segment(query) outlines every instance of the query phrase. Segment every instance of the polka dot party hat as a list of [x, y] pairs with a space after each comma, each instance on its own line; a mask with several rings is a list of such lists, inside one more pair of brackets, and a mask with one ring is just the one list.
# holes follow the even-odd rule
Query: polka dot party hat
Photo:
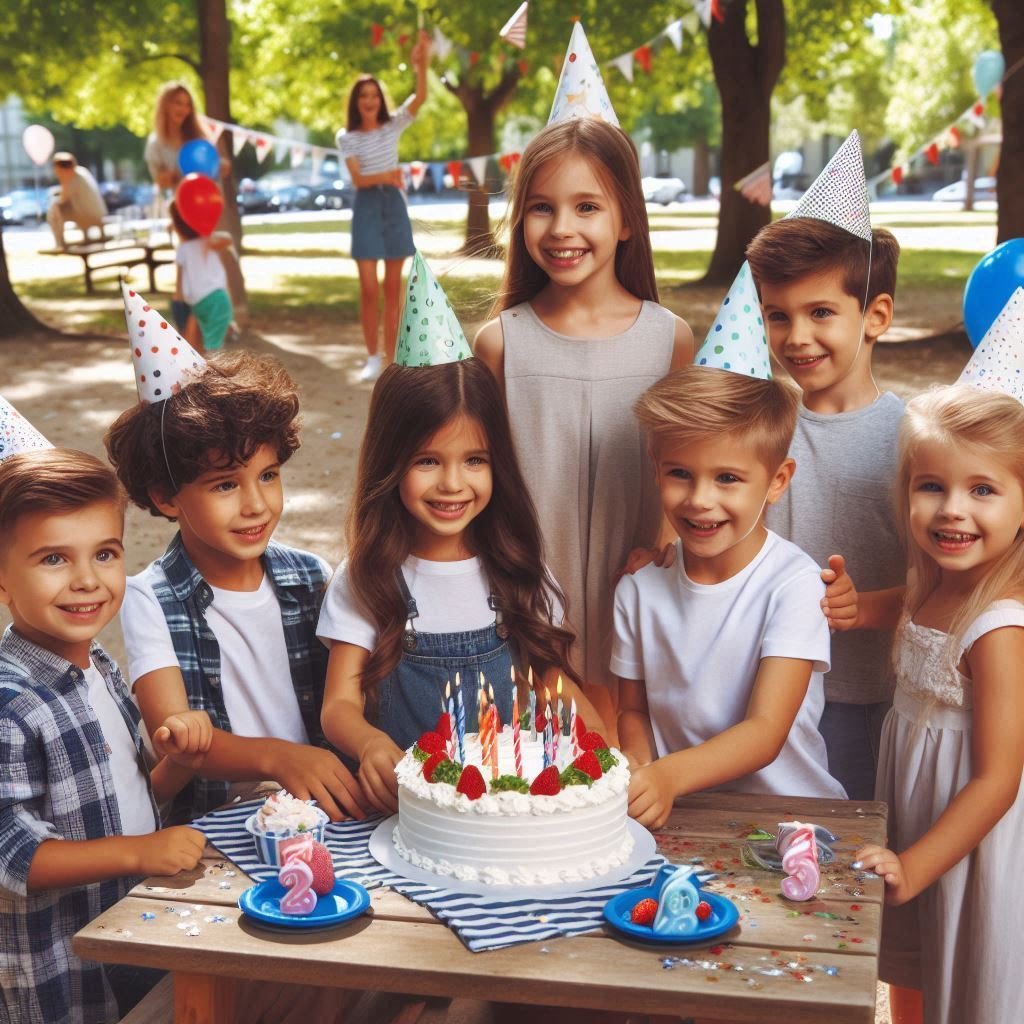
[[409, 275], [406, 300], [397, 340], [395, 361], [398, 365], [410, 367], [430, 366], [459, 361], [471, 356], [472, 352], [457, 318], [443, 290], [417, 249]]
[[178, 392], [188, 381], [188, 376], [205, 366], [205, 360], [180, 336], [167, 319], [148, 304], [140, 294], [129, 288], [126, 282], [122, 280], [122, 292], [132, 358], [140, 400], [145, 404], [158, 403]]
[[726, 297], [706, 338], [694, 358], [695, 365], [705, 365], [767, 380], [771, 378], [768, 343], [758, 296], [748, 263], [744, 262]]
[[859, 134], [854, 129], [787, 217], [790, 218], [810, 218], [826, 221], [871, 242], [871, 230], [869, 200]]
[[601, 73], [595, 60], [581, 22], [577, 21], [574, 26], [560, 75], [548, 125], [575, 118], [596, 117], [618, 127], [619, 121], [611, 104]]
[[968, 384], [981, 390], [1002, 392], [1024, 403], [1024, 288], [1018, 286], [982, 339], [964, 369], [957, 383]]
[[21, 415], [7, 400], [0, 396], [0, 461], [22, 452], [53, 448], [52, 444]]

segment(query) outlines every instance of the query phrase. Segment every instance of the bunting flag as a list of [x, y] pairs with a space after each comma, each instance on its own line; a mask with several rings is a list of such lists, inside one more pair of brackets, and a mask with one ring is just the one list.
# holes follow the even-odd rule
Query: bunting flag
[[963, 115], [974, 127], [980, 131], [984, 129], [986, 124], [984, 113], [985, 108], [983, 102], [979, 100]]
[[204, 128], [212, 144], [217, 144], [224, 130], [223, 124], [203, 115], [201, 118]]
[[314, 145], [311, 149], [312, 165], [312, 177], [315, 182], [320, 173], [325, 155], [328, 151]]
[[691, 0], [694, 10], [705, 28], [706, 29], [710, 27], [712, 15], [712, 0]]
[[447, 37], [436, 25], [433, 30], [433, 44], [432, 49], [440, 61], [446, 61], [451, 52], [453, 47], [452, 42]]
[[628, 82], [632, 83], [634, 79], [633, 69], [634, 57], [634, 53], [626, 53], [609, 62], [621, 72]]
[[770, 167], [770, 162], [766, 161], [765, 163], [736, 182], [733, 187], [749, 201], [762, 206], [770, 206], [772, 197], [772, 183]]
[[435, 161], [430, 163], [429, 168], [436, 192], [439, 193], [444, 189], [444, 180], [446, 172], [446, 165], [442, 162]]
[[290, 162], [293, 169], [298, 168], [304, 162], [306, 154], [307, 148], [304, 144], [293, 144], [290, 150]]
[[651, 70], [651, 66], [652, 50], [650, 46], [645, 44], [638, 48], [634, 52], [634, 56], [645, 73], [649, 74]]
[[511, 44], [521, 49], [525, 48], [526, 40], [528, 2], [524, 1], [499, 32], [499, 37]]
[[925, 156], [929, 163], [933, 165], [938, 165], [940, 161], [939, 148], [937, 143], [933, 141], [925, 148]]
[[488, 156], [474, 156], [468, 158], [465, 162], [469, 164], [473, 176], [479, 186], [483, 186], [486, 179], [486, 168]]
[[251, 135], [249, 140], [252, 144], [255, 150], [257, 160], [261, 165], [269, 155], [273, 147], [271, 138], [265, 135], [259, 134]]
[[664, 34], [671, 42], [677, 53], [681, 53], [682, 49], [683, 35], [683, 19], [681, 18], [667, 24]]
[[377, 48], [383, 40], [384, 31], [383, 26], [377, 23], [373, 23], [371, 30], [371, 44], [372, 48]]
[[520, 152], [513, 152], [502, 154], [499, 159], [499, 163], [507, 176], [510, 176], [515, 166], [520, 162], [521, 156]]
[[249, 135], [244, 129], [234, 126], [232, 130], [232, 141], [233, 155], [237, 158], [249, 140]]
[[459, 188], [462, 172], [462, 160], [456, 160], [448, 163], [447, 166], [447, 170], [453, 180], [453, 188]]
[[409, 165], [409, 175], [412, 186], [414, 190], [418, 190], [422, 183], [426, 172], [426, 168], [422, 161], [412, 161]]
[[280, 163], [285, 159], [285, 156], [289, 154], [290, 148], [286, 141], [278, 141], [274, 149], [274, 154], [275, 162]]

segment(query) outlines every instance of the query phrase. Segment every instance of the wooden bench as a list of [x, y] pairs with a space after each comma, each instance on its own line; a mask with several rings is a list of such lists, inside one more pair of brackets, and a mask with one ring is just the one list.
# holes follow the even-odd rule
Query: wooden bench
[[83, 260], [86, 293], [94, 293], [93, 276], [95, 272], [109, 269], [126, 270], [134, 266], [145, 265], [149, 273], [149, 292], [156, 292], [155, 271], [158, 266], [174, 263], [174, 250], [169, 238], [141, 234], [121, 235], [73, 242], [64, 247], [41, 250], [42, 255], [66, 255], [75, 256]]

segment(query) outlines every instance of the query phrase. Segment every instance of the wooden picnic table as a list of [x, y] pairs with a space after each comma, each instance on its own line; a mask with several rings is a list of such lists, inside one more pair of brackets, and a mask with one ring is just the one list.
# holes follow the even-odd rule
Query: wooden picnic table
[[121, 273], [141, 264], [148, 269], [149, 293], [157, 292], [155, 276], [157, 267], [174, 263], [174, 251], [170, 238], [165, 234], [161, 239], [146, 232], [78, 241], [59, 248], [40, 250], [43, 255], [68, 255], [80, 258], [83, 262], [85, 288], [88, 294], [95, 293], [93, 276], [97, 271], [116, 270]]
[[[174, 972], [176, 1022], [224, 1024], [245, 1013], [235, 996], [238, 979], [520, 1003], [696, 1017], [703, 1020], [791, 1024], [873, 1024], [881, 921], [882, 882], [851, 870], [852, 853], [861, 843], [885, 841], [885, 804], [717, 793], [679, 800], [667, 826], [656, 834], [660, 851], [677, 863], [700, 861], [719, 876], [706, 887], [734, 899], [742, 915], [736, 929], [718, 939], [698, 945], [649, 945], [625, 941], [608, 930], [474, 954], [426, 909], [387, 889], [371, 890], [371, 912], [336, 928], [318, 932], [269, 930], [243, 916], [236, 901], [251, 880], [211, 847], [198, 869], [170, 878], [149, 878], [75, 936], [74, 949], [82, 958], [160, 968]], [[824, 869], [817, 899], [801, 904], [788, 903], [779, 894], [780, 875], [748, 867], [741, 859], [746, 838], [756, 827], [774, 832], [778, 823], [794, 819], [822, 824], [838, 836], [836, 863]]]

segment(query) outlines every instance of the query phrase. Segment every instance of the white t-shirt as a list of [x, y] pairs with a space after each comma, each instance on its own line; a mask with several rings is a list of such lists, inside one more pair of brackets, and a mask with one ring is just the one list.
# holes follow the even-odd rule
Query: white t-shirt
[[181, 285], [182, 297], [188, 305], [193, 306], [215, 291], [220, 290], [227, 291], [227, 277], [220, 254], [210, 248], [203, 237], [180, 242], [176, 250], [175, 261], [181, 268]]
[[829, 666], [829, 628], [819, 606], [825, 590], [816, 564], [800, 549], [770, 531], [760, 551], [745, 568], [725, 582], [709, 585], [696, 584], [686, 575], [680, 541], [676, 541], [676, 563], [668, 570], [651, 565], [620, 580], [615, 595], [612, 671], [622, 678], [644, 680], [658, 757], [701, 744], [744, 719], [760, 662], [765, 656], [804, 659], [814, 663], [808, 689], [781, 754], [769, 766], [721, 787], [737, 791], [846, 799], [842, 785], [828, 774], [825, 744], [817, 728], [824, 706], [822, 674]]
[[[270, 580], [265, 575], [258, 590], [250, 592], [229, 591], [211, 586], [214, 598], [204, 614], [220, 648], [222, 694], [233, 734], [246, 737], [271, 737], [305, 744], [309, 742], [293, 687], [280, 607]], [[159, 669], [179, 666], [165, 617], [151, 583], [156, 568], [152, 566], [128, 580], [121, 618], [128, 658], [128, 671], [132, 687], [140, 677]]]
[[[464, 632], [488, 627], [495, 622], [495, 613], [489, 606], [490, 587], [478, 557], [452, 562], [427, 561], [410, 555], [402, 566], [404, 578], [417, 606], [418, 615], [413, 624], [417, 632], [432, 633]], [[322, 605], [317, 630], [318, 637], [328, 646], [338, 640], [373, 651], [378, 633], [375, 623], [368, 619], [348, 584], [345, 562], [341, 564], [332, 578]], [[558, 602], [553, 602], [553, 621], [560, 625], [565, 611]]]
[[370, 131], [356, 130], [351, 132], [339, 131], [336, 137], [336, 144], [345, 160], [353, 157], [358, 160], [360, 174], [366, 176], [393, 170], [399, 166], [398, 151], [400, 134], [415, 120], [408, 107], [415, 97], [411, 96], [393, 112], [389, 120], [378, 128]]
[[102, 675], [92, 662], [84, 672], [87, 700], [97, 718], [106, 742], [123, 835], [152, 834], [157, 829], [148, 782], [138, 764], [138, 756], [134, 740], [117, 703], [112, 696]]

